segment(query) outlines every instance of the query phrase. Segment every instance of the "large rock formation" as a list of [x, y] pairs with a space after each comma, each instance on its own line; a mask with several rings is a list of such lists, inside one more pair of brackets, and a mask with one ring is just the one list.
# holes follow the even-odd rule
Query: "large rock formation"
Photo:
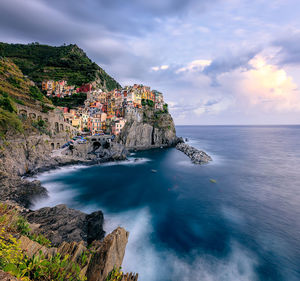
[[91, 243], [95, 240], [100, 240], [104, 238], [104, 234], [103, 225], [104, 221], [103, 214], [101, 211], [94, 212], [90, 214], [86, 214], [74, 209], [69, 208], [65, 205], [58, 205], [51, 208], [47, 207], [34, 211], [30, 211], [25, 215], [29, 223], [34, 224], [34, 231], [39, 232], [46, 236], [52, 243], [52, 245], [60, 245], [63, 241], [68, 242], [74, 241], [76, 242], [83, 241], [87, 244]]
[[173, 120], [171, 116], [168, 112], [164, 112], [160, 110], [152, 108], [147, 106], [142, 109], [132, 109], [127, 111], [125, 117], [127, 121], [118, 138], [118, 141], [126, 147], [130, 149], [146, 149], [158, 147], [167, 147], [175, 145], [177, 141], [175, 126]]
[[123, 259], [125, 254], [125, 248], [127, 244], [128, 240], [129, 232], [125, 231], [125, 229], [119, 227], [107, 236], [104, 239], [101, 243], [97, 242], [91, 246], [96, 248], [96, 251], [91, 260], [88, 267], [87, 274], [87, 279], [90, 281], [100, 281], [104, 280], [109, 273], [114, 267], [119, 268], [122, 264]]

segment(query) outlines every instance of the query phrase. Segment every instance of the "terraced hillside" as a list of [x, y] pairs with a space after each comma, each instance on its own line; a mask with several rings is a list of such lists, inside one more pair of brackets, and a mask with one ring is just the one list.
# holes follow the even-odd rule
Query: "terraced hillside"
[[71, 44], [71, 45], [56, 47], [35, 43], [26, 45], [22, 44], [14, 44], [0, 43], [0, 56], [10, 58], [22, 71], [26, 75], [38, 85], [45, 79], [49, 79], [58, 80], [63, 79], [67, 80], [70, 85], [80, 86], [85, 83], [96, 82], [98, 87], [109, 91], [116, 88], [121, 88], [120, 84], [111, 77], [100, 67], [89, 59], [82, 49], [81, 49], [76, 45]]

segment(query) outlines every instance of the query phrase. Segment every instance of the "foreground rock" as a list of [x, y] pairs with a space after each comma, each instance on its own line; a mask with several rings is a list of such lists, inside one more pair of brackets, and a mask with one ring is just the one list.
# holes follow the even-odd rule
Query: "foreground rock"
[[102, 242], [96, 241], [92, 246], [96, 249], [94, 254], [90, 261], [87, 272], [87, 280], [92, 281], [99, 281], [104, 280], [109, 273], [114, 267], [119, 268], [122, 264], [125, 253], [125, 249], [128, 241], [129, 232], [125, 231], [125, 229], [118, 227], [117, 229], [107, 236], [106, 236]]
[[[83, 241], [79, 242], [64, 242], [57, 247], [47, 248], [31, 240], [27, 237], [23, 236], [20, 237], [20, 247], [30, 258], [42, 252], [45, 257], [50, 257], [59, 253], [63, 256], [69, 255], [72, 261], [82, 265], [81, 266], [81, 275], [86, 276], [88, 281], [104, 281], [109, 273], [115, 268], [113, 267], [119, 268], [122, 264], [125, 253], [125, 250], [128, 240], [129, 233], [123, 228], [119, 227], [106, 237], [105, 237], [103, 241], [95, 241], [90, 245], [89, 250], [86, 246]], [[85, 264], [81, 264], [82, 257], [83, 252], [87, 256], [87, 260]], [[131, 275], [133, 279], [121, 279], [124, 280], [137, 280], [138, 276], [136, 275]], [[6, 280], [11, 280], [9, 279], [3, 279]], [[16, 279], [10, 279], [13, 280], [18, 280]]]
[[176, 145], [176, 149], [180, 150], [188, 156], [194, 164], [204, 164], [209, 162], [212, 161], [212, 158], [206, 153], [197, 149], [196, 148], [184, 143], [180, 143]]
[[43, 208], [36, 211], [29, 211], [25, 216], [29, 223], [33, 224], [34, 231], [39, 232], [46, 236], [51, 241], [52, 245], [56, 246], [62, 243], [63, 241], [67, 242], [76, 241], [74, 242], [84, 241], [86, 245], [91, 243], [95, 240], [102, 240], [105, 234], [103, 227], [104, 220], [102, 211], [97, 211], [90, 214], [86, 214], [77, 210], [69, 208], [65, 205], [58, 205], [51, 208], [49, 207]]

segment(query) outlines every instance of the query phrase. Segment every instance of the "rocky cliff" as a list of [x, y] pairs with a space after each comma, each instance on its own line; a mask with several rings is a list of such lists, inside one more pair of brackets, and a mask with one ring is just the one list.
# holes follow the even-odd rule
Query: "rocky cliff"
[[136, 109], [128, 110], [125, 117], [127, 121], [122, 131], [118, 137], [118, 142], [122, 144], [129, 149], [146, 149], [158, 147], [167, 147], [176, 145], [177, 141], [175, 126], [172, 118], [170, 114], [166, 111], [155, 109], [151, 107], [146, 106], [141, 109]]

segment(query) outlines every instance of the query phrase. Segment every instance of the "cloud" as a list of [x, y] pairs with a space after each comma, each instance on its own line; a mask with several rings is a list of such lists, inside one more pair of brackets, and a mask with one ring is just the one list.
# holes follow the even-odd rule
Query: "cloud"
[[268, 63], [264, 58], [258, 55], [250, 61], [251, 69], [243, 74], [243, 78], [240, 85], [246, 98], [252, 106], [259, 106], [268, 111], [300, 111], [300, 91], [297, 84], [294, 81], [292, 77], [288, 75], [284, 69]]
[[[272, 108], [274, 116], [281, 116], [278, 112], [298, 111], [298, 96], [297, 76], [300, 77], [299, 62], [300, 26], [297, 22], [298, 16], [295, 8], [296, 0], [283, 0], [279, 8], [272, 3], [256, 0], [250, 5], [242, 1], [232, 0], [226, 2], [218, 0], [165, 0], [125, 1], [87, 0], [83, 1], [63, 0], [1, 0], [0, 5], [1, 14], [0, 21], [0, 39], [6, 42], [25, 43], [37, 41], [41, 43], [55, 45], [75, 43], [85, 51], [90, 58], [101, 66], [121, 84], [143, 83], [163, 92], [167, 102], [173, 104], [170, 109], [176, 121], [187, 124], [211, 121], [234, 123], [238, 120], [250, 120], [247, 115], [269, 114]], [[257, 65], [258, 55], [263, 58], [265, 65]], [[270, 55], [270, 45], [275, 51]], [[289, 36], [278, 36], [286, 33]], [[231, 119], [225, 119], [229, 114]], [[279, 39], [273, 40], [276, 35]], [[269, 13], [265, 15], [267, 8]]]
[[200, 60], [195, 60], [191, 62], [185, 66], [178, 69], [176, 72], [177, 73], [189, 71], [202, 71], [208, 66], [211, 64], [211, 60], [198, 59]]
[[288, 37], [283, 38], [273, 41], [273, 45], [280, 48], [280, 50], [278, 54], [279, 58], [279, 63], [282, 65], [290, 65], [288, 64], [299, 65], [300, 63], [300, 47], [299, 49], [300, 41], [300, 32], [296, 32], [296, 33], [292, 32]]
[[249, 50], [251, 51], [244, 52], [237, 54], [228, 54], [228, 55], [217, 58], [214, 60], [208, 65], [203, 69], [203, 73], [211, 77], [213, 81], [212, 81], [214, 85], [218, 85], [217, 78], [219, 75], [233, 71], [236, 69], [248, 69], [252, 66], [250, 64], [249, 66], [249, 61], [255, 57], [255, 56], [258, 52], [258, 50]]
[[151, 68], [151, 70], [156, 71], [163, 70], [167, 70], [169, 67], [169, 65], [162, 65], [160, 66], [156, 66]]

